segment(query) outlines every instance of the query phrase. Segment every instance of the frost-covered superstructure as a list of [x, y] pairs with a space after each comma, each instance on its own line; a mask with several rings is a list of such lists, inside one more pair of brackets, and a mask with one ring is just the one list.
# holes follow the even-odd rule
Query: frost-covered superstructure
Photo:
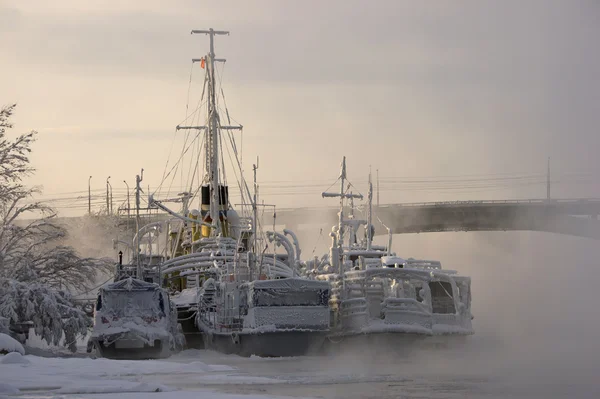
[[[345, 185], [346, 169], [344, 157], [340, 178], [342, 187], [339, 193], [323, 193], [323, 197], [340, 197], [339, 222], [331, 232], [332, 244], [328, 255], [307, 262], [307, 274], [316, 280], [330, 282], [332, 290], [330, 302], [332, 312], [333, 326], [330, 343], [345, 337], [361, 337], [385, 334], [392, 338], [414, 338], [438, 335], [473, 335], [471, 308], [470, 277], [461, 276], [455, 271], [442, 269], [441, 262], [400, 258], [391, 252], [391, 233], [387, 246], [377, 246], [372, 243], [374, 230], [372, 223], [372, 185], [369, 180], [367, 220], [355, 219], [353, 205], [347, 218], [344, 212], [345, 200], [362, 199], [362, 195], [347, 192]], [[359, 239], [358, 230], [364, 225], [364, 239]]]
[[[263, 231], [259, 221], [256, 176], [257, 165], [254, 166], [254, 191], [253, 195], [244, 180], [235, 137], [242, 129], [242, 125], [232, 125], [228, 110], [222, 111], [217, 100], [223, 93], [217, 85], [215, 64], [226, 61], [215, 57], [214, 37], [229, 32], [210, 30], [191, 32], [208, 35], [210, 39], [210, 51], [206, 56], [195, 60], [205, 72], [201, 103], [207, 106], [197, 108], [194, 114], [199, 115], [206, 111], [204, 124], [177, 126], [177, 130], [190, 131], [202, 138], [202, 150], [195, 167], [203, 171], [193, 175], [203, 176], [201, 186], [182, 194], [177, 201], [182, 203], [182, 213], [173, 212], [165, 204], [168, 200], [159, 200], [151, 196], [148, 204], [170, 214], [175, 219], [167, 222], [168, 243], [164, 261], [150, 269], [172, 295], [189, 346], [212, 348], [227, 353], [266, 356], [300, 355], [321, 347], [329, 327], [329, 284], [299, 276], [300, 248], [294, 232]], [[225, 176], [224, 154], [229, 154], [241, 196], [238, 214], [230, 200], [229, 189]], [[195, 198], [199, 199], [199, 209], [191, 209]]]
[[181, 349], [184, 343], [183, 336], [178, 326], [176, 312], [167, 292], [156, 284], [129, 277], [99, 289], [94, 312], [94, 327], [90, 340], [90, 344], [100, 356], [119, 359], [154, 358], [164, 358]]

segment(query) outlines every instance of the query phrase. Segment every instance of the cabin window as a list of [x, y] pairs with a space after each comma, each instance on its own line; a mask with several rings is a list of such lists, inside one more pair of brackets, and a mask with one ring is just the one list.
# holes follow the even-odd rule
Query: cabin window
[[159, 306], [160, 310], [164, 313], [165, 312], [164, 305], [164, 299], [162, 293], [160, 293], [159, 296]]
[[415, 286], [415, 299], [419, 302], [423, 302], [424, 298], [421, 295], [421, 290], [424, 288], [421, 286]]
[[241, 289], [239, 302], [240, 314], [243, 315], [247, 315], [248, 313], [248, 289]]
[[100, 295], [99, 294], [97, 299], [96, 306], [96, 310], [101, 310], [102, 308], [102, 296]]
[[255, 307], [268, 306], [328, 306], [329, 296], [329, 289], [307, 290], [292, 290], [280, 288], [264, 288], [256, 289], [253, 290], [253, 304]]
[[456, 312], [454, 301], [452, 294], [452, 285], [448, 282], [437, 281], [429, 283], [429, 287], [431, 292], [432, 308], [433, 313], [444, 314], [452, 314]]
[[158, 313], [161, 310], [159, 298], [156, 291], [105, 291], [102, 300], [102, 306], [107, 310], [123, 317], [131, 317]]
[[458, 293], [458, 297], [461, 303], [462, 303], [467, 307], [469, 306], [470, 298], [470, 292], [468, 284], [464, 283], [459, 283], [461, 284], [457, 284]]

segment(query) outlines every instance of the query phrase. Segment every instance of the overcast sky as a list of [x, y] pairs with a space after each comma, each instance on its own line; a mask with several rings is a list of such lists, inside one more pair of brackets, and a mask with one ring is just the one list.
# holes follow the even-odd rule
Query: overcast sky
[[[244, 165], [248, 172], [255, 156], [260, 156], [259, 180], [266, 182], [324, 182], [337, 177], [341, 156], [347, 155], [349, 175], [363, 184], [370, 164], [382, 177], [517, 173], [544, 173], [548, 155], [555, 173], [599, 172], [600, 118], [600, 3], [596, 1], [309, 1], [14, 1], [0, 0], [0, 104], [18, 102], [15, 133], [36, 129], [40, 134], [32, 158], [38, 171], [31, 184], [43, 184], [46, 195], [87, 190], [87, 178], [92, 175], [93, 189], [102, 189], [109, 174], [117, 194], [144, 167], [146, 184], [159, 185], [177, 125], [185, 115], [191, 59], [208, 51], [208, 38], [189, 34], [191, 29], [228, 29], [232, 35], [216, 38], [217, 55], [227, 58], [223, 82], [230, 114], [244, 126]], [[500, 190], [439, 192], [396, 190], [382, 192], [381, 202], [546, 196], [543, 185]], [[268, 197], [269, 190], [264, 189], [264, 201], [292, 205], [334, 205], [318, 196], [319, 188], [313, 188], [315, 195]], [[558, 184], [555, 194], [559, 196], [600, 195], [598, 184]]]

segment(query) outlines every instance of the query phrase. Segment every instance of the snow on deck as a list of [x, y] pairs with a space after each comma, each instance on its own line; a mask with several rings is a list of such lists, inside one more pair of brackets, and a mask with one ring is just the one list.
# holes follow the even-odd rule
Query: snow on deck
[[178, 293], [171, 296], [171, 299], [176, 306], [181, 306], [194, 305], [198, 303], [198, 296], [199, 292], [197, 288], [187, 288]]
[[[69, 394], [71, 398], [146, 398], [150, 392], [153, 398], [188, 398], [243, 399], [275, 398], [271, 396], [255, 396], [223, 394], [208, 390], [182, 392], [176, 384], [166, 385], [161, 382], [161, 377], [169, 376], [168, 381], [183, 381], [190, 379], [201, 386], [205, 383], [210, 385], [255, 384], [275, 384], [283, 381], [271, 378], [240, 375], [235, 368], [224, 365], [212, 365], [190, 358], [178, 359], [186, 362], [149, 360], [139, 361], [81, 358], [46, 358], [29, 355], [21, 356], [18, 352], [0, 356], [0, 396], [17, 394], [23, 397], [45, 397], [56, 394]], [[2, 361], [12, 356], [21, 358], [6, 363]]]

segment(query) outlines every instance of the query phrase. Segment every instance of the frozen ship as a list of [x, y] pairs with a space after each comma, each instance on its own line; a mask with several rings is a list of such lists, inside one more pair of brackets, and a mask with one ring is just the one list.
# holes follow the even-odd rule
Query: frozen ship
[[94, 328], [88, 344], [88, 352], [96, 351], [99, 356], [115, 359], [135, 359], [164, 358], [182, 349], [184, 343], [183, 336], [178, 325], [176, 312], [167, 292], [156, 284], [128, 277], [99, 289], [94, 312]]
[[[216, 65], [226, 61], [214, 55], [214, 37], [229, 32], [210, 30], [192, 30], [192, 34], [208, 34], [210, 41], [210, 50], [203, 58], [193, 60], [204, 72], [204, 84], [199, 104], [206, 104], [194, 111], [195, 119], [199, 119], [199, 125], [177, 126], [177, 130], [192, 132], [203, 144], [200, 150], [197, 176], [203, 176], [201, 184], [182, 194], [177, 200], [182, 206], [180, 213], [167, 208], [168, 199], [162, 200], [150, 196], [149, 205], [167, 212], [175, 219], [167, 222], [168, 242], [166, 260], [155, 267], [162, 283], [172, 294], [188, 344], [229, 353], [264, 356], [287, 356], [300, 355], [319, 350], [329, 329], [329, 283], [300, 277], [300, 247], [293, 232], [264, 231], [260, 223], [256, 176], [257, 165], [254, 165], [254, 193], [251, 192], [244, 179], [235, 135], [240, 133], [242, 125], [231, 125], [228, 109], [223, 110], [218, 106], [225, 104], [220, 82], [216, 77]], [[229, 154], [232, 165], [228, 176], [235, 176], [241, 199], [236, 211], [231, 201], [225, 174], [225, 154]], [[199, 210], [191, 208], [195, 200], [199, 202]]]
[[[373, 245], [374, 228], [372, 222], [372, 186], [370, 178], [366, 221], [355, 218], [353, 205], [349, 215], [345, 216], [345, 204], [356, 199], [362, 199], [362, 195], [348, 192], [345, 159], [339, 179], [341, 188], [339, 193], [323, 193], [323, 197], [340, 197], [339, 221], [330, 234], [332, 241], [329, 254], [307, 262], [307, 274], [316, 280], [330, 282], [332, 289], [330, 302], [332, 313], [332, 330], [329, 336], [329, 343], [353, 342], [357, 339], [384, 342], [411, 342], [434, 336], [464, 336], [475, 333], [472, 327], [470, 278], [459, 274], [455, 271], [442, 269], [440, 261], [404, 259], [391, 252], [392, 237], [390, 232], [387, 246]], [[364, 230], [363, 239], [359, 239], [359, 230]]]

